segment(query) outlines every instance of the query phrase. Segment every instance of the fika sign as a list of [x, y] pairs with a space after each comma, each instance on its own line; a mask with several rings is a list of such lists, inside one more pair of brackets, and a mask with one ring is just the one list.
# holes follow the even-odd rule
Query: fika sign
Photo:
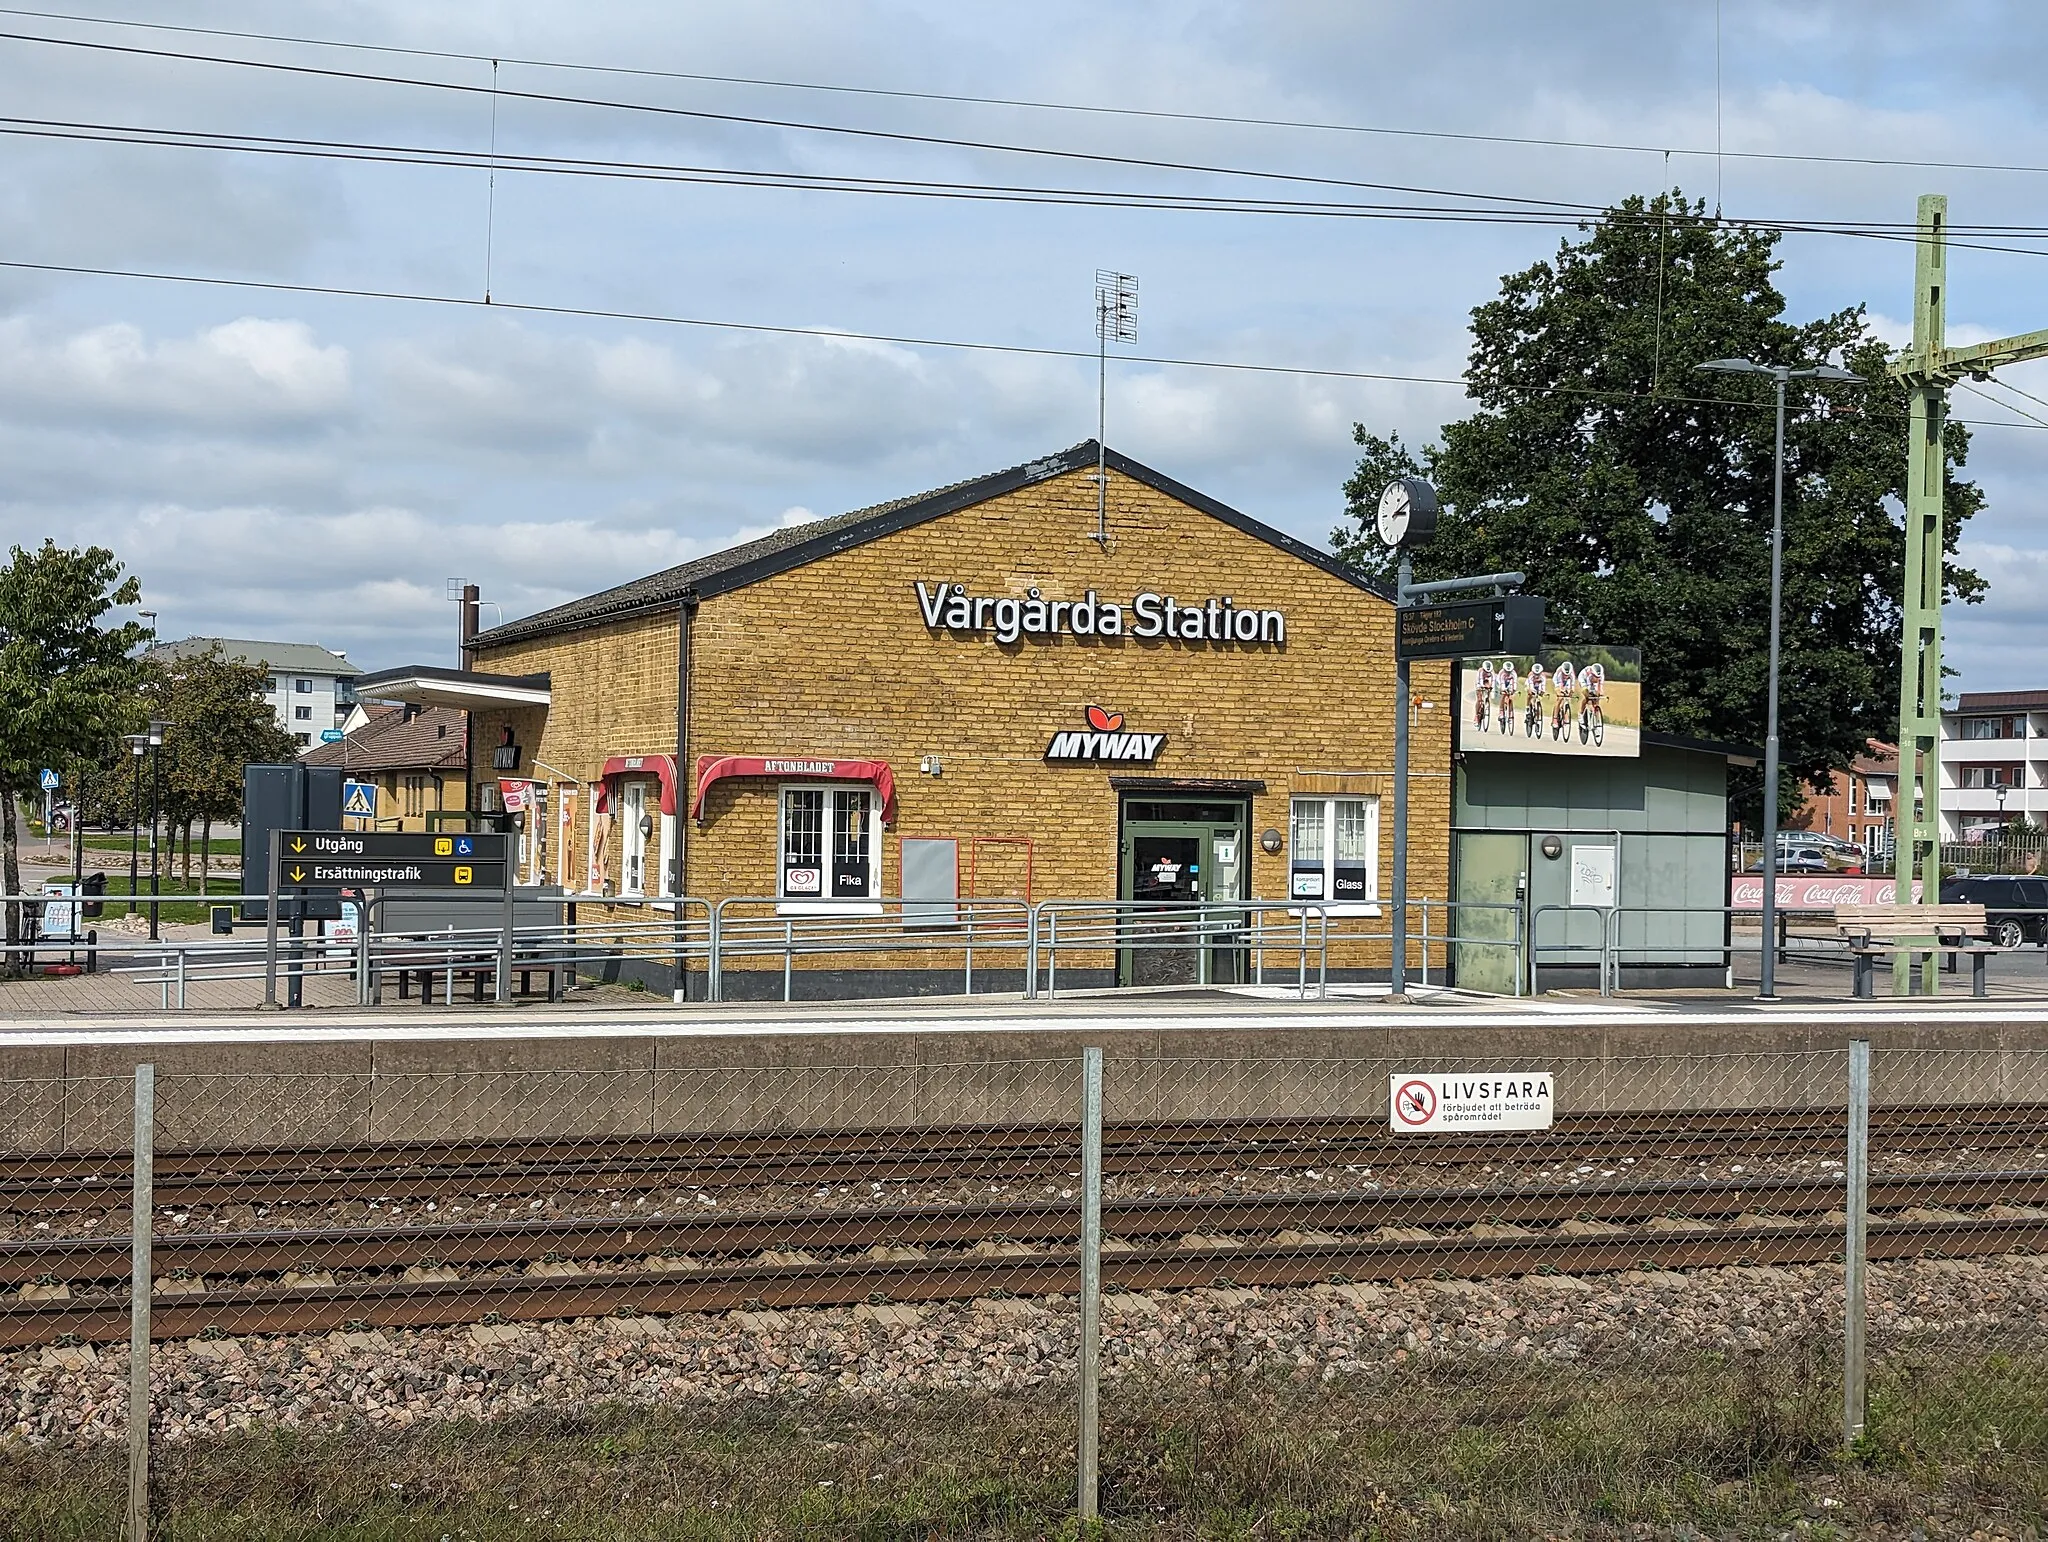
[[1049, 762], [1082, 763], [1131, 763], [1148, 764], [1156, 759], [1165, 742], [1166, 735], [1123, 732], [1124, 714], [1092, 705], [1086, 708], [1087, 731], [1062, 731], [1054, 734], [1043, 756]]

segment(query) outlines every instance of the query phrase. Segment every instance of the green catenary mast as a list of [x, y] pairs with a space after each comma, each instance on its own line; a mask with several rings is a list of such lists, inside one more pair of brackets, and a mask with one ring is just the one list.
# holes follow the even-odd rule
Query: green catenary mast
[[[1906, 550], [1899, 722], [1899, 787], [1895, 802], [1895, 867], [1899, 903], [1912, 903], [1911, 879], [1921, 879], [1921, 904], [1939, 901], [1940, 810], [1939, 735], [1941, 703], [1941, 607], [1944, 589], [1943, 538], [1944, 434], [1947, 387], [1963, 379], [1987, 379], [1996, 367], [2048, 356], [2048, 330], [1960, 349], [1944, 348], [1947, 289], [1945, 265], [1946, 196], [1923, 194], [1918, 203], [1913, 345], [1890, 369], [1910, 392], [1906, 514]], [[1904, 994], [1910, 987], [1910, 963], [1904, 954], [1895, 957], [1895, 990]], [[1932, 994], [1937, 979], [1931, 954], [1923, 961], [1923, 989]]]

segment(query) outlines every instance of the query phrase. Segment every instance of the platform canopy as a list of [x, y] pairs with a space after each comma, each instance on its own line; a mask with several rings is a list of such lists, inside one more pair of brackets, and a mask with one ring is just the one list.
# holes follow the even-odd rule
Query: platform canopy
[[359, 675], [353, 683], [358, 698], [475, 710], [494, 707], [548, 707], [551, 702], [551, 681], [548, 672], [508, 675], [424, 666], [410, 666]]

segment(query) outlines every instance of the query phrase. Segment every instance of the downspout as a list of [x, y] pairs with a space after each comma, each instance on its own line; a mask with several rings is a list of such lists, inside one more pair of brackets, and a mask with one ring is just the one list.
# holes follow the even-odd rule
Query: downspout
[[674, 1000], [679, 1003], [688, 1001], [683, 952], [686, 941], [686, 907], [682, 898], [687, 888], [687, 798], [690, 790], [686, 787], [690, 680], [690, 634], [692, 621], [699, 602], [693, 589], [683, 594], [678, 609], [677, 682], [677, 712], [674, 760], [674, 795], [677, 806], [674, 828], [674, 850], [667, 855], [671, 866], [671, 891], [676, 955], [673, 989]]

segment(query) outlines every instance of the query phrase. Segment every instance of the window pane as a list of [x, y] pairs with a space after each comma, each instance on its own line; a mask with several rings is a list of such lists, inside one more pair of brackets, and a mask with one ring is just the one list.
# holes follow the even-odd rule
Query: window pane
[[1323, 800], [1295, 800], [1292, 805], [1292, 828], [1291, 841], [1293, 860], [1297, 863], [1320, 863], [1324, 855], [1324, 814], [1326, 805]]
[[866, 788], [838, 792], [833, 793], [833, 896], [844, 898], [866, 898], [872, 891], [868, 850], [870, 839], [870, 797]]
[[1335, 802], [1335, 860], [1341, 864], [1364, 864], [1371, 860], [1367, 806], [1364, 800], [1342, 799]]

